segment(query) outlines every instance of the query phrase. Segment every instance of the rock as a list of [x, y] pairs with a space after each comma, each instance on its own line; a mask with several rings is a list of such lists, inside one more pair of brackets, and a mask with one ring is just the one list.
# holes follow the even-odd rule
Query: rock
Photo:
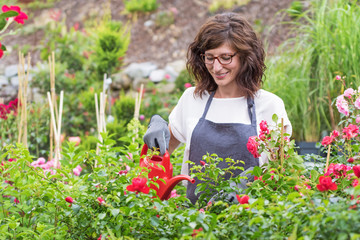
[[183, 70], [186, 69], [186, 62], [183, 60], [177, 60], [172, 62], [171, 62], [166, 65], [170, 67], [176, 72], [179, 73]]
[[4, 100], [4, 102], [8, 102], [16, 98], [17, 96], [17, 88], [16, 88], [12, 86], [8, 85], [9, 86], [2, 87], [0, 90], [0, 95]]
[[133, 84], [133, 89], [138, 90], [136, 89], [140, 89], [141, 85], [141, 84], [145, 84], [143, 85], [146, 86], [149, 80], [146, 78], [137, 78], [139, 79], [134, 79], [132, 86]]
[[[5, 77], [9, 78], [15, 76], [19, 75], [18, 74], [18, 65], [9, 65], [11, 66], [7, 66], [5, 69]], [[26, 68], [28, 66], [25, 66], [25, 70]]]
[[149, 78], [152, 82], [157, 83], [165, 79], [166, 71], [162, 69], [159, 69], [152, 71], [150, 74]]
[[174, 70], [174, 68], [168, 65], [167, 65], [164, 70], [165, 70], [166, 73], [165, 78], [170, 82], [175, 82], [176, 78], [178, 77], [179, 73]]
[[10, 81], [11, 85], [15, 87], [18, 87], [19, 85], [19, 78], [16, 76], [15, 76], [11, 78]]
[[175, 90], [175, 86], [176, 87], [174, 82], [167, 82], [167, 83], [161, 86], [162, 87], [158, 89], [158, 92], [161, 93], [167, 93], [167, 94], [171, 93]]
[[8, 85], [9, 83], [8, 79], [4, 76], [0, 76], [0, 87]]
[[150, 27], [154, 25], [154, 21], [150, 20], [146, 20], [148, 21], [144, 22], [144, 26], [146, 27]]
[[149, 77], [150, 73], [154, 70], [157, 69], [157, 65], [153, 64], [155, 63], [147, 62], [143, 62], [145, 63], [131, 63], [124, 71], [124, 73], [128, 75], [129, 77], [133, 79], [144, 78]]
[[113, 80], [110, 86], [111, 88], [115, 90], [119, 90], [122, 89], [127, 90], [130, 88], [132, 81], [132, 79], [127, 74], [123, 72], [120, 72], [112, 75], [112, 80]]

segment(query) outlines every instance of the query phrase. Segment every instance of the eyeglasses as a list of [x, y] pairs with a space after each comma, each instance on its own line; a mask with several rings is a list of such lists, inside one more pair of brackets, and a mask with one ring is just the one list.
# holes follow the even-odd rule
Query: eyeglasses
[[208, 54], [202, 54], [200, 55], [202, 59], [205, 64], [213, 64], [215, 60], [216, 59], [217, 59], [219, 63], [223, 65], [227, 65], [231, 63], [232, 62], [232, 58], [237, 54], [237, 52], [233, 54], [223, 54], [217, 57], [212, 56], [214, 55]]

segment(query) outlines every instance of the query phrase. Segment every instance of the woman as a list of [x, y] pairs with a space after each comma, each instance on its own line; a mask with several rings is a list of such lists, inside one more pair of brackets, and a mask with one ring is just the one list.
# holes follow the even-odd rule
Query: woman
[[[255, 158], [247, 149], [246, 144], [250, 136], [259, 135], [259, 123], [264, 120], [271, 124], [273, 114], [277, 114], [279, 119], [283, 118], [286, 132], [291, 134], [292, 129], [282, 100], [274, 94], [261, 89], [263, 75], [265, 68], [264, 60], [265, 56], [263, 47], [249, 23], [238, 14], [234, 13], [223, 13], [211, 17], [202, 27], [188, 49], [187, 62], [187, 69], [195, 78], [196, 86], [186, 90], [169, 116], [169, 124], [158, 115], [153, 115], [144, 138], [145, 143], [151, 148], [159, 148], [161, 154], [165, 153], [167, 148], [170, 154], [181, 142], [186, 144], [182, 169], [182, 174], [188, 174], [188, 160], [200, 165], [203, 155], [215, 153], [223, 159], [230, 157], [235, 160], [241, 160], [245, 162], [244, 169], [261, 165], [266, 161], [266, 157]], [[196, 183], [187, 185], [187, 196], [194, 205], [198, 197], [194, 194]], [[219, 167], [223, 168], [227, 166], [224, 161]], [[240, 175], [241, 171], [235, 171], [235, 175]]]

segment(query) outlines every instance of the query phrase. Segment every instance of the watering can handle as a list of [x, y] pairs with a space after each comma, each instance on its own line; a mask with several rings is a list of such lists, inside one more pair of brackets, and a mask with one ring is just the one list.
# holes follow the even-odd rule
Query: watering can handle
[[[166, 151], [162, 158], [162, 165], [166, 168], [164, 169], [169, 169], [170, 167], [170, 156], [167, 150]], [[144, 156], [146, 156], [148, 149], [148, 148], [147, 144], [144, 144], [141, 151], [141, 155], [139, 156], [141, 156], [140, 160], [141, 164], [144, 160]]]

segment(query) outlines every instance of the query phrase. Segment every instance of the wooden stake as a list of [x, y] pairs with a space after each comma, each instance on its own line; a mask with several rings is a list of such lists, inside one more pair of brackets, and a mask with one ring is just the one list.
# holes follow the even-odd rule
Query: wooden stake
[[50, 108], [51, 118], [52, 125], [54, 130], [55, 150], [54, 163], [54, 167], [56, 168], [60, 167], [60, 163], [59, 161], [61, 158], [61, 143], [60, 139], [61, 133], [61, 118], [63, 107], [63, 91], [61, 91], [60, 96], [60, 108], [58, 122], [56, 123], [55, 115], [54, 112], [56, 111], [52, 102], [51, 96], [50, 92], [47, 92], [48, 99]]
[[329, 161], [331, 149], [331, 145], [329, 143], [327, 154], [326, 165], [324, 174], [325, 173], [326, 173], [328, 169], [329, 165]]
[[22, 130], [22, 116], [21, 111], [22, 113], [22, 106], [19, 104], [22, 104], [22, 86], [23, 78], [21, 66], [22, 60], [22, 56], [20, 52], [20, 50], [18, 54], [19, 58], [18, 73], [19, 84], [18, 95], [18, 115], [17, 114], [18, 122], [18, 141], [16, 142], [20, 143], [21, 142]]
[[280, 151], [281, 157], [280, 155], [281, 163], [281, 171], [283, 170], [284, 156], [284, 120], [285, 119], [281, 118], [281, 137], [280, 141], [281, 139], [280, 149], [281, 147]]
[[18, 78], [19, 80], [18, 101], [18, 143], [22, 143], [24, 147], [28, 148], [27, 139], [27, 90], [29, 74], [30, 62], [30, 58], [31, 60], [30, 54], [28, 54], [27, 71], [26, 75], [25, 72], [25, 60], [23, 54], [19, 52]]

